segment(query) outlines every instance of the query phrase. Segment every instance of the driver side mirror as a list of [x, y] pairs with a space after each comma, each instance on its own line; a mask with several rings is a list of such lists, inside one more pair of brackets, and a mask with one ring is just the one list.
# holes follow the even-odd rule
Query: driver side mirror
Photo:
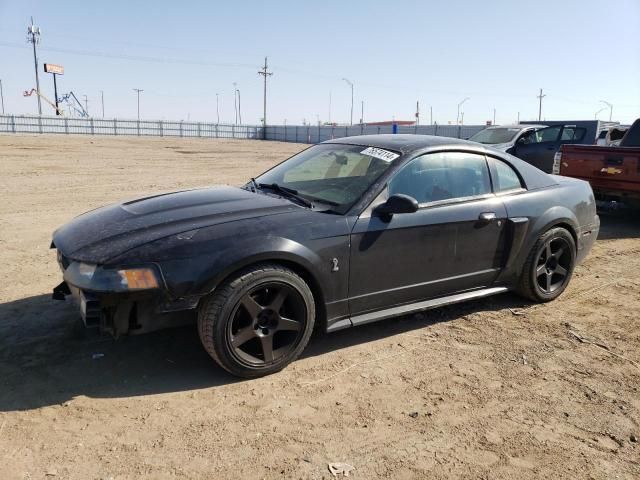
[[408, 213], [412, 213], [418, 211], [419, 205], [416, 199], [407, 195], [401, 194], [394, 194], [389, 197], [386, 202], [377, 206], [374, 210], [374, 212], [381, 215], [388, 216], [395, 214]]

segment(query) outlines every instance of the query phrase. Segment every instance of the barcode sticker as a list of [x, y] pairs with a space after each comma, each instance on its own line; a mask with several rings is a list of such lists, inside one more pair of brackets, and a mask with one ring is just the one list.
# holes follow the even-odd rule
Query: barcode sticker
[[399, 154], [393, 152], [378, 148], [374, 147], [369, 147], [359, 153], [377, 158], [386, 162], [391, 162], [400, 156]]

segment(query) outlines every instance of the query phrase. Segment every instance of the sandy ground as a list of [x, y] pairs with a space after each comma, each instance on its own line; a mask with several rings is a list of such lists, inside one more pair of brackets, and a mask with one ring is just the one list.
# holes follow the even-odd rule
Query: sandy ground
[[[532, 305], [510, 294], [313, 338], [304, 356], [280, 374], [252, 381], [239, 381], [218, 368], [201, 349], [195, 329], [188, 327], [118, 340], [83, 334], [74, 307], [50, 300], [50, 290], [61, 280], [52, 250], [48, 250], [51, 231], [77, 214], [106, 203], [155, 192], [220, 183], [238, 184], [303, 147], [299, 145], [270, 142], [46, 136], [0, 136], [0, 478], [48, 479], [193, 478], [329, 478], [328, 462], [347, 462], [355, 467], [351, 478], [535, 478], [640, 479], [640, 391], [640, 218], [604, 215], [602, 236], [562, 297], [549, 305]], [[570, 330], [600, 345], [580, 343]]]

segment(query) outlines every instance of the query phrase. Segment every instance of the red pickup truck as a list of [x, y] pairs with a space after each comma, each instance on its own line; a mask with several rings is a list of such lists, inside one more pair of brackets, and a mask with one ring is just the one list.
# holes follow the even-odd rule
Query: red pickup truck
[[554, 158], [553, 173], [585, 180], [590, 183], [597, 199], [607, 201], [614, 200], [635, 208], [640, 208], [640, 119], [637, 119], [629, 129], [621, 141], [619, 147], [614, 146], [562, 145], [561, 149]]

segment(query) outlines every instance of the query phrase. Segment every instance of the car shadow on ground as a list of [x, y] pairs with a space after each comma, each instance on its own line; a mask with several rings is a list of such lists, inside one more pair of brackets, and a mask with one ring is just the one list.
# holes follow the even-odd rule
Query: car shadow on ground
[[600, 240], [621, 239], [628, 238], [640, 238], [640, 210], [625, 209], [617, 211], [599, 211], [601, 226], [598, 238]]
[[[44, 406], [61, 404], [78, 396], [94, 398], [118, 398], [202, 389], [243, 381], [232, 376], [216, 365], [201, 346], [196, 329], [193, 325], [160, 331], [138, 336], [125, 337], [115, 340], [109, 336], [87, 333], [79, 320], [76, 308], [71, 304], [51, 300], [47, 294], [0, 304], [0, 411], [29, 410]], [[302, 358], [322, 355], [329, 352], [422, 328], [440, 322], [454, 320], [470, 313], [509, 307], [520, 308], [529, 304], [515, 295], [505, 294], [499, 296], [429, 311], [422, 314], [402, 317], [329, 334], [316, 331]]]

